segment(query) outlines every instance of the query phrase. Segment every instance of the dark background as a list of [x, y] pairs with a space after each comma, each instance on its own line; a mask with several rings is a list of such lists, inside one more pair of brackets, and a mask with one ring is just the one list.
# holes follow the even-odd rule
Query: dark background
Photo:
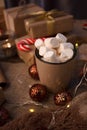
[[4, 0], [5, 4], [5, 8], [9, 8], [21, 5], [22, 4], [32, 3], [36, 3], [38, 5], [42, 7], [46, 10], [48, 11], [49, 10], [54, 9], [63, 10], [69, 13], [74, 15], [75, 18], [80, 19], [86, 19], [87, 17], [87, 0], [53, 0], [55, 1], [51, 0], [21, 0], [21, 3], [20, 0]]

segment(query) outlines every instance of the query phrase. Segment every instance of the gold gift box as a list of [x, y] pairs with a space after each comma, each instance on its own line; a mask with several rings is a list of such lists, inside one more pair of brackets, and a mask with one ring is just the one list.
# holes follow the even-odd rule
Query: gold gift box
[[63, 33], [72, 31], [73, 27], [73, 16], [65, 13], [65, 12], [54, 10], [50, 10], [52, 11], [45, 12], [45, 11], [33, 13], [30, 14], [31, 17], [27, 19], [24, 20], [25, 24], [25, 27], [28, 35], [32, 38], [36, 38], [40, 37], [51, 36], [57, 34], [58, 32]]
[[4, 10], [4, 17], [6, 22], [6, 26], [7, 30], [11, 30], [11, 31], [15, 32], [16, 36], [19, 37], [26, 35], [26, 32], [24, 23], [24, 19], [27, 18], [28, 18], [29, 14], [30, 13], [36, 11], [34, 12], [41, 11], [44, 9], [35, 4], [31, 3], [31, 4], [24, 5], [16, 7], [10, 8]]

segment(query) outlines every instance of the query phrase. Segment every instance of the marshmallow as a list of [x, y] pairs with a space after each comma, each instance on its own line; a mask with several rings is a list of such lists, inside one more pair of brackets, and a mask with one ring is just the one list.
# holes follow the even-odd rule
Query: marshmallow
[[50, 50], [45, 46], [41, 46], [39, 49], [39, 54], [40, 56], [44, 56], [44, 54], [48, 51]]
[[38, 50], [42, 45], [43, 47], [44, 43], [42, 39], [38, 38], [35, 42], [35, 46]]
[[57, 55], [57, 49], [50, 49], [50, 51], [54, 51], [55, 55]]
[[64, 43], [63, 42], [64, 48], [69, 48], [74, 49], [74, 45], [72, 43], [68, 42]]
[[61, 63], [61, 61], [60, 57], [56, 55], [55, 62], [56, 63]]
[[60, 56], [59, 56], [62, 62], [64, 62], [72, 58], [74, 54], [73, 50], [69, 48], [67, 49], [66, 49], [62, 52]]
[[67, 41], [67, 36], [66, 38], [63, 34], [59, 33], [55, 36], [57, 37], [53, 37], [47, 38], [43, 40], [39, 38], [35, 41], [35, 46], [39, 51], [39, 55], [42, 56], [41, 59], [47, 62], [54, 63], [62, 63], [67, 61], [73, 57], [74, 53], [74, 45], [72, 43], [68, 42]]
[[48, 51], [48, 53], [47, 51], [43, 57], [43, 61], [44, 60], [48, 62], [55, 62], [55, 52], [53, 51]]
[[53, 37], [54, 38], [48, 38], [44, 40], [44, 43], [46, 47], [51, 48], [58, 48], [59, 46], [59, 42], [57, 38]]
[[60, 52], [63, 52], [64, 50], [64, 44], [60, 44], [59, 48], [57, 49], [57, 53], [58, 55], [62, 53]]
[[56, 37], [59, 41], [60, 42], [66, 42], [67, 40], [67, 36], [66, 38], [63, 34], [59, 33], [56, 35]]

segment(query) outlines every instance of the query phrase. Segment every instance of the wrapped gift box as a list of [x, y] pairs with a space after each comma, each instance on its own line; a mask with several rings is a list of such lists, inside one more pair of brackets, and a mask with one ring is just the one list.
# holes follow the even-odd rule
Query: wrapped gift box
[[17, 49], [17, 53], [19, 57], [26, 65], [30, 66], [35, 63], [34, 54], [35, 49], [34, 45], [31, 45], [31, 50], [30, 51], [26, 51], [20, 50], [20, 47], [19, 49], [18, 45], [21, 41], [26, 39], [30, 37], [27, 35], [24, 36], [20, 38], [17, 38], [15, 41]]
[[6, 31], [6, 26], [4, 16], [4, 7], [0, 7], [0, 29], [3, 29], [1, 30]]
[[4, 10], [4, 16], [6, 23], [7, 30], [10, 30], [16, 33], [17, 37], [20, 37], [25, 35], [26, 33], [25, 27], [24, 24], [24, 20], [26, 17], [27, 19], [30, 13], [36, 11], [34, 12], [41, 11], [44, 9], [35, 4], [31, 3], [32, 4], [29, 4], [22, 6], [10, 8]]
[[31, 65], [35, 63], [34, 56], [34, 51], [26, 52], [19, 50], [18, 49], [18, 54], [20, 58], [26, 65], [30, 67]]
[[39, 16], [35, 17], [34, 16], [31, 18], [25, 19], [25, 27], [28, 34], [31, 38], [36, 38], [40, 37], [51, 36], [57, 34], [58, 32], [63, 33], [72, 31], [73, 25], [73, 16], [71, 15], [66, 14], [63, 12], [59, 11], [57, 15], [57, 12], [55, 17], [55, 13], [51, 15], [53, 15], [54, 16], [49, 15], [45, 17], [45, 16], [41, 18], [37, 17]]

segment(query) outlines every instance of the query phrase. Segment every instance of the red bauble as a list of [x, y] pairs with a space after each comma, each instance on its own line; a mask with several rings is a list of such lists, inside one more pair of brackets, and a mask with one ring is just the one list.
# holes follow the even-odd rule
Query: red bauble
[[36, 80], [39, 80], [39, 78], [37, 70], [36, 64], [32, 64], [34, 65], [30, 66], [29, 70], [28, 70], [31, 77]]
[[6, 109], [2, 107], [0, 107], [0, 126], [4, 125], [6, 123], [10, 120], [10, 117], [8, 112], [7, 109]]
[[55, 94], [54, 99], [55, 104], [58, 105], [64, 105], [67, 104], [70, 100], [71, 102], [72, 97], [71, 97], [70, 93], [66, 92], [63, 92]]
[[46, 87], [44, 85], [38, 84], [34, 84], [29, 90], [29, 94], [32, 99], [32, 100], [41, 102], [42, 101], [46, 98], [47, 92]]

